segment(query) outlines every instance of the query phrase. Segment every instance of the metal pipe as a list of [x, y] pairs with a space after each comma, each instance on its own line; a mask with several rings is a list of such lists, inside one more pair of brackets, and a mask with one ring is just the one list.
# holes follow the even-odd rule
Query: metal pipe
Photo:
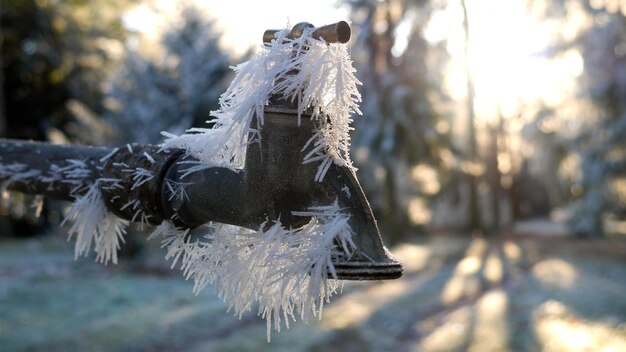
[[56, 145], [38, 142], [2, 139], [0, 143], [0, 187], [29, 194], [40, 194], [63, 200], [72, 200], [86, 191], [85, 185], [100, 177], [103, 162], [99, 161], [113, 150], [112, 149], [82, 146]]
[[348, 23], [344, 21], [339, 21], [339, 22], [332, 24], [319, 27], [313, 32], [312, 37], [318, 39], [324, 39], [328, 43], [340, 43], [345, 44], [350, 40], [351, 36], [351, 29]]
[[0, 188], [31, 194], [38, 194], [61, 200], [74, 200], [82, 195], [95, 183], [99, 187], [108, 209], [119, 217], [132, 221], [144, 220], [152, 224], [158, 224], [164, 219], [160, 197], [166, 171], [183, 152], [179, 150], [161, 150], [159, 146], [131, 144], [115, 149], [72, 145], [55, 145], [46, 143], [15, 140], [0, 140]]
[[[349, 218], [349, 225], [356, 234], [353, 238], [357, 251], [334, 264], [338, 278], [356, 280], [393, 279], [402, 275], [402, 266], [390, 256], [383, 244], [372, 210], [352, 170], [346, 167], [331, 165], [322, 183], [314, 181], [318, 165], [302, 163], [304, 155], [301, 147], [311, 138], [314, 128], [312, 120], [303, 115], [299, 126], [297, 109], [269, 105], [265, 109], [265, 122], [258, 142], [248, 145], [244, 169], [236, 171], [215, 167], [185, 175], [187, 157], [182, 150], [162, 150], [156, 145], [127, 145], [114, 150], [76, 146], [57, 146], [40, 143], [27, 143], [19, 141], [1, 141], [0, 146], [1, 163], [0, 171], [8, 165], [16, 165], [15, 172], [0, 172], [0, 183], [11, 189], [33, 194], [42, 194], [61, 199], [75, 199], [97, 181], [108, 209], [124, 219], [158, 224], [168, 218], [181, 227], [192, 228], [211, 221], [216, 221], [250, 228], [256, 230], [268, 220], [279, 220], [287, 229], [305, 225], [310, 219], [292, 215], [293, 211], [307, 211], [310, 207], [331, 204], [336, 201]], [[176, 197], [172, 191], [172, 185], [184, 185], [186, 196]]]
[[[349, 225], [356, 234], [353, 239], [357, 249], [346, 258], [341, 258], [334, 264], [339, 279], [364, 280], [391, 279], [401, 276], [403, 268], [389, 253], [383, 244], [373, 213], [352, 169], [332, 164], [322, 182], [314, 181], [318, 166], [311, 163], [303, 164], [304, 155], [302, 148], [311, 138], [315, 129], [309, 116], [300, 116], [294, 104], [273, 96], [264, 111], [264, 124], [257, 142], [248, 145], [244, 169], [235, 171], [225, 168], [215, 167], [191, 173], [185, 173], [186, 161], [195, 161], [181, 150], [165, 150], [153, 145], [128, 145], [115, 149], [55, 145], [17, 141], [0, 140], [0, 187], [32, 194], [41, 194], [61, 199], [71, 200], [77, 198], [93, 185], [98, 186], [108, 209], [120, 217], [132, 221], [145, 221], [157, 225], [167, 218], [180, 227], [192, 228], [211, 221], [241, 226], [256, 230], [269, 220], [280, 221], [287, 229], [300, 227], [311, 221], [305, 217], [295, 216], [292, 212], [305, 211], [315, 206], [332, 204], [336, 201], [349, 218]], [[330, 43], [345, 43], [351, 38], [350, 25], [342, 21], [315, 29], [310, 23], [300, 23], [293, 27], [288, 37], [297, 38], [312, 29], [312, 37]], [[266, 31], [263, 38], [264, 42], [275, 40], [277, 31]], [[177, 187], [184, 187], [184, 197], [172, 190]]]

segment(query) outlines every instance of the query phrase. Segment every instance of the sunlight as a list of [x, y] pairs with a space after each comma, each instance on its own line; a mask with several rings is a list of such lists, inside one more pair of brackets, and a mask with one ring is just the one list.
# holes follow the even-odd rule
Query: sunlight
[[554, 258], [552, 259], [544, 260], [534, 266], [532, 270], [537, 279], [547, 284], [565, 288], [570, 287], [574, 284], [578, 276], [576, 268], [564, 260]]
[[503, 244], [503, 249], [504, 253], [508, 259], [508, 260], [512, 261], [516, 261], [520, 259], [521, 257], [522, 252], [520, 246], [515, 243], [515, 242], [509, 240], [505, 240]]
[[420, 351], [456, 350], [481, 351], [487, 350], [492, 351], [506, 350], [507, 342], [507, 317], [509, 300], [504, 290], [499, 289], [488, 292], [477, 301], [475, 306], [468, 304], [460, 307], [446, 314], [444, 318], [436, 323], [437, 327], [429, 334], [424, 337], [420, 346]]
[[[431, 323], [437, 326], [432, 332], [423, 338], [419, 346], [419, 351], [441, 351], [443, 345], [448, 350], [460, 349], [464, 342], [472, 332], [470, 328], [470, 322], [474, 313], [471, 308], [472, 307], [464, 306], [447, 314], [443, 321], [432, 322], [427, 320], [419, 325], [424, 325]], [[423, 330], [431, 330], [424, 327]]]
[[[475, 86], [475, 109], [477, 121], [492, 122], [500, 113], [506, 118], [515, 115], [528, 104], [537, 101], [543, 101], [550, 105], [555, 105], [570, 96], [576, 88], [575, 80], [583, 71], [583, 61], [579, 52], [570, 50], [557, 57], [550, 57], [546, 51], [557, 32], [561, 35], [572, 36], [589, 22], [582, 9], [577, 9], [575, 5], [569, 6], [570, 16], [566, 26], [557, 27], [548, 21], [541, 21], [533, 17], [529, 12], [526, 1], [466, 0], [470, 26], [469, 67]], [[465, 36], [462, 26], [463, 18], [462, 8], [459, 0], [458, 4], [451, 3], [442, 11], [434, 16], [425, 30], [425, 37], [431, 44], [446, 39], [448, 51], [452, 57], [445, 78], [444, 86], [453, 99], [460, 101], [465, 100], [467, 93], [467, 85], [464, 60]]]
[[424, 198], [420, 197], [415, 197], [410, 200], [408, 211], [408, 215], [410, 220], [412, 224], [418, 225], [422, 225], [426, 224], [430, 222], [432, 218], [432, 212], [427, 202]]
[[498, 283], [502, 281], [504, 273], [503, 264], [500, 258], [495, 254], [491, 254], [487, 259], [485, 264], [484, 275], [485, 279], [491, 283]]
[[437, 170], [433, 167], [426, 164], [420, 164], [412, 168], [411, 173], [411, 178], [419, 188], [421, 192], [427, 195], [432, 195], [436, 194], [440, 191], [441, 187], [438, 177]]
[[415, 272], [421, 270], [425, 268], [431, 255], [431, 251], [424, 246], [406, 243], [396, 247], [393, 251], [394, 257], [403, 264], [405, 273], [411, 272]]
[[449, 305], [453, 304], [458, 301], [465, 296], [476, 294], [480, 289], [478, 280], [475, 278], [470, 278], [462, 276], [457, 276], [455, 275], [447, 282], [441, 294], [440, 302], [445, 305]]
[[440, 300], [443, 304], [449, 305], [457, 301], [465, 296], [470, 296], [477, 293], [480, 289], [480, 279], [476, 276], [481, 269], [483, 257], [486, 253], [488, 245], [487, 241], [483, 239], [474, 239], [466, 251], [465, 256], [457, 265], [452, 276], [446, 284], [441, 293]]
[[[507, 308], [509, 301], [507, 294], [503, 289], [496, 290], [487, 292], [477, 303], [476, 308], [476, 330], [473, 337], [474, 341], [481, 341], [481, 349], [493, 351], [506, 349], [508, 337], [507, 330]], [[498, 331], [498, 333], [493, 332]]]
[[323, 326], [328, 329], [345, 329], [367, 319], [371, 315], [375, 308], [356, 300], [347, 299], [337, 300], [335, 304], [327, 307], [324, 312], [324, 319], [322, 323]]
[[621, 336], [619, 332], [614, 331], [609, 324], [598, 322], [592, 322], [578, 316], [565, 305], [558, 301], [550, 300], [541, 305], [534, 313], [533, 318], [535, 330], [543, 345], [547, 351], [589, 351], [593, 350], [612, 351], [620, 351], [625, 341], [624, 336]]
[[476, 273], [480, 269], [480, 265], [482, 258], [487, 250], [488, 242], [484, 239], [474, 239], [471, 243], [466, 252], [466, 256], [459, 262], [455, 271], [456, 274], [466, 275], [470, 275]]
[[388, 281], [383, 284], [373, 286], [343, 295], [334, 301], [333, 305], [328, 305], [324, 310], [324, 318], [322, 321], [322, 327], [329, 329], [341, 329], [363, 323], [369, 317], [380, 308], [402, 296], [411, 288], [412, 283], [406, 280], [397, 280], [395, 281]]
[[481, 258], [472, 256], [473, 257], [466, 257], [458, 263], [456, 272], [463, 275], [470, 275], [476, 273], [480, 268], [481, 262]]
[[470, 18], [470, 59], [469, 66], [475, 80], [476, 98], [476, 115], [487, 118], [495, 115], [499, 107], [506, 117], [516, 110], [517, 100], [522, 97], [527, 89], [536, 86], [536, 73], [537, 63], [533, 62], [532, 54], [539, 51], [547, 45], [545, 36], [542, 36], [537, 27], [526, 14], [524, 1], [506, 2], [494, 0], [486, 1], [468, 1], [468, 10]]

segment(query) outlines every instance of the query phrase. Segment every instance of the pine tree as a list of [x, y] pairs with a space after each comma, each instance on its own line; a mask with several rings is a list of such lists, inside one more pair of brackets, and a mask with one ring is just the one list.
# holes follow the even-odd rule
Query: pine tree
[[604, 14], [609, 19], [606, 24], [592, 27], [585, 34], [581, 42], [582, 52], [585, 62], [585, 73], [581, 79], [581, 86], [590, 99], [594, 118], [585, 120], [573, 146], [573, 152], [579, 155], [581, 160], [581, 176], [578, 181], [583, 191], [578, 201], [575, 213], [570, 222], [575, 233], [580, 236], [589, 237], [602, 236], [605, 232], [603, 221], [605, 215], [618, 213], [624, 206], [624, 195], [619, 200], [619, 190], [615, 188], [617, 182], [626, 180], [626, 98], [626, 53], [624, 42], [626, 30], [626, 18], [622, 12], [605, 9]]
[[[626, 102], [626, 25], [625, 8], [619, 6], [619, 2], [605, 1], [587, 2], [571, 0], [562, 2], [551, 2], [545, 15], [566, 23], [571, 18], [570, 11], [582, 11], [591, 25], [580, 28], [573, 38], [559, 38], [551, 52], [556, 56], [572, 51], [579, 53], [584, 63], [584, 69], [578, 80], [578, 95], [566, 101], [565, 105], [552, 110], [542, 110], [533, 123], [540, 126], [551, 119], [566, 128], [554, 129], [549, 135], [551, 142], [542, 145], [552, 145], [553, 153], [561, 156], [563, 160], [576, 161], [577, 173], [565, 180], [570, 186], [566, 200], [574, 203], [569, 221], [572, 232], [581, 237], [599, 237], [605, 234], [605, 216], [624, 217], [623, 211], [626, 198], [623, 185], [626, 180]], [[559, 113], [559, 108], [567, 108], [568, 114]]]
[[92, 115], [99, 115], [103, 110], [103, 98], [102, 83], [116, 62], [116, 54], [122, 46], [126, 31], [122, 24], [120, 13], [131, 4], [132, 0], [86, 0], [62, 2], [57, 1], [7, 0], [2, 2], [0, 13], [0, 22], [2, 22], [1, 59], [2, 64], [0, 113], [6, 120], [5, 137], [44, 140], [53, 129], [74, 142], [84, 142], [80, 137], [86, 135], [85, 122], [80, 118], [88, 115], [77, 116], [75, 107], [80, 106], [80, 112], [87, 111]]
[[217, 106], [219, 97], [224, 87], [225, 79], [229, 72], [229, 55], [219, 47], [219, 35], [212, 20], [206, 18], [198, 8], [188, 6], [183, 9], [179, 22], [164, 34], [160, 42], [162, 54], [155, 57], [148, 57], [135, 50], [128, 53], [125, 57], [123, 67], [113, 80], [110, 96], [115, 103], [108, 116], [119, 128], [121, 142], [156, 143], [163, 139], [160, 134], [163, 130], [178, 134], [192, 126], [202, 126], [209, 118], [210, 111]]

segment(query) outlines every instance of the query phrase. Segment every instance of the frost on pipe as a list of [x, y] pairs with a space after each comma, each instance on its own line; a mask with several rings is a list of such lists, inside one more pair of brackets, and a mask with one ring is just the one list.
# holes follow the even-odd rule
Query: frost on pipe
[[[289, 326], [287, 320], [321, 315], [322, 306], [338, 288], [340, 279], [392, 279], [402, 275], [402, 267], [385, 248], [369, 204], [358, 182], [349, 153], [352, 116], [360, 114], [358, 107], [361, 98], [357, 88], [359, 84], [345, 45], [337, 44], [349, 40], [349, 26], [344, 22], [318, 28], [305, 24], [272, 33], [273, 38], [250, 60], [235, 67], [236, 76], [220, 100], [220, 108], [213, 112], [213, 128], [195, 128], [180, 136], [164, 133], [166, 139], [160, 147], [129, 145], [113, 150], [100, 150], [88, 159], [39, 170], [0, 160], [0, 184], [13, 189], [45, 193], [46, 180], [59, 183], [57, 176], [83, 175], [83, 182], [68, 189], [75, 202], [68, 216], [74, 222], [69, 232], [77, 238], [76, 255], [85, 255], [94, 249], [100, 262], [114, 262], [128, 222], [135, 221], [158, 226], [151, 237], [160, 237], [174, 268], [178, 264], [186, 276], [194, 280], [196, 293], [212, 283], [221, 297], [230, 303], [239, 317], [257, 302], [260, 314], [267, 320], [268, 331]], [[191, 241], [188, 234], [189, 229], [209, 222], [210, 226], [204, 239]]]
[[[369, 204], [356, 178], [349, 152], [352, 114], [361, 114], [358, 107], [361, 97], [357, 89], [359, 84], [345, 45], [329, 44], [329, 40], [315, 38], [316, 28], [307, 24], [299, 24], [294, 28], [266, 33], [269, 40], [258, 54], [246, 62], [235, 67], [236, 76], [220, 100], [220, 108], [213, 113], [215, 128], [190, 130], [182, 136], [168, 135], [163, 147], [185, 149], [187, 159], [173, 165], [166, 177], [179, 183], [190, 182], [185, 191], [189, 197], [197, 196], [196, 202], [171, 202], [166, 210], [173, 218], [169, 228], [205, 223], [209, 218], [240, 226], [236, 233], [259, 242], [241, 246], [221, 242], [219, 236], [231, 230], [218, 226], [208, 240], [190, 247], [184, 244], [184, 233], [165, 239], [170, 258], [181, 258], [186, 275], [196, 281], [196, 289], [201, 289], [205, 283], [215, 283], [221, 296], [232, 303], [237, 315], [250, 308], [250, 298], [260, 304], [259, 314], [267, 318], [268, 328], [281, 328], [280, 316], [289, 317], [315, 315], [335, 290], [335, 279], [389, 279], [401, 276], [402, 267], [389, 253], [383, 244]], [[238, 257], [217, 259], [209, 255], [214, 245], [224, 249], [231, 248], [252, 261]], [[289, 241], [295, 238], [310, 243], [317, 250], [307, 251], [303, 242], [295, 245]], [[344, 25], [336, 25], [337, 39], [347, 40], [345, 34], [339, 35]], [[250, 236], [245, 229], [256, 229]], [[320, 207], [326, 207], [323, 215], [319, 213]], [[290, 264], [274, 262], [277, 258]], [[303, 250], [296, 255], [292, 250]], [[274, 255], [267, 259], [268, 251]]]
[[86, 192], [86, 185], [99, 176], [100, 159], [111, 153], [111, 149], [82, 146], [52, 145], [44, 143], [4, 140], [0, 139], [0, 186], [3, 190], [7, 189], [32, 194], [44, 194], [57, 199], [68, 200], [74, 200], [76, 196]]

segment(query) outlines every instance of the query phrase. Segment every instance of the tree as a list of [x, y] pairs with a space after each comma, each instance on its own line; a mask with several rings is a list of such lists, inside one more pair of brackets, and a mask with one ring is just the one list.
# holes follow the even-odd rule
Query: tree
[[[470, 30], [470, 26], [467, 7], [465, 0], [461, 0], [461, 4], [463, 11], [463, 28], [465, 36], [464, 51], [465, 69], [467, 85], [467, 126], [468, 130], [467, 137], [467, 153], [466, 158], [473, 163], [478, 163], [478, 145], [476, 137], [475, 116], [475, 109], [474, 102], [475, 90], [473, 77], [469, 65]], [[467, 179], [469, 190], [469, 210], [467, 216], [468, 230], [480, 230], [482, 227], [480, 210], [478, 198], [478, 177], [470, 172], [467, 172]]]
[[[41, 140], [66, 141], [94, 144], [104, 144], [109, 130], [101, 121], [98, 115], [103, 111], [103, 93], [101, 83], [114, 65], [126, 34], [119, 15], [133, 0], [77, 0], [73, 1], [17, 0], [2, 0], [0, 12], [0, 22], [2, 26], [0, 35], [2, 72], [0, 76], [0, 137]], [[32, 199], [21, 197], [14, 197], [8, 207], [11, 211], [2, 211], [3, 215], [11, 214], [13, 231], [20, 235], [41, 233], [41, 225], [46, 222], [47, 204], [41, 218], [26, 210]]]
[[[605, 235], [604, 218], [608, 215], [622, 217], [626, 196], [623, 185], [626, 181], [626, 141], [623, 137], [626, 133], [626, 47], [623, 42], [626, 37], [626, 18], [618, 2], [604, 1], [589, 2], [577, 0], [551, 2], [545, 15], [567, 22], [572, 11], [583, 12], [591, 24], [580, 28], [573, 38], [560, 38], [551, 50], [555, 56], [572, 51], [579, 53], [584, 62], [584, 69], [578, 80], [579, 88], [578, 95], [566, 101], [564, 105], [555, 109], [546, 117], [545, 111], [537, 116], [538, 124], [550, 117], [568, 128], [554, 131], [554, 135], [561, 141], [563, 161], [576, 160], [577, 172], [569, 179], [570, 191], [567, 200], [574, 201], [573, 211], [569, 221], [572, 231], [580, 237], [596, 237]], [[576, 113], [564, 116], [557, 111], [565, 108]]]
[[[446, 115], [438, 111], [434, 104], [446, 99], [440, 88], [442, 68], [446, 61], [447, 55], [443, 46], [432, 46], [426, 42], [423, 32], [425, 24], [434, 9], [424, 1], [379, 1], [359, 0], [348, 1], [354, 15], [352, 19], [357, 28], [355, 61], [363, 86], [363, 116], [355, 119], [356, 131], [353, 146], [357, 166], [368, 170], [359, 175], [384, 229], [391, 240], [398, 240], [404, 237], [410, 228], [427, 222], [427, 216], [418, 215], [418, 209], [410, 209], [422, 205], [438, 191], [425, 190], [413, 181], [411, 174], [419, 171], [418, 166], [431, 167], [440, 172], [434, 176], [439, 178], [448, 171], [441, 161], [442, 153], [450, 151], [449, 122]], [[433, 62], [440, 66], [434, 67], [426, 62]]]
[[609, 20], [605, 25], [592, 27], [585, 34], [581, 44], [583, 56], [585, 60], [585, 73], [581, 78], [581, 86], [588, 95], [595, 118], [585, 122], [573, 145], [574, 152], [581, 156], [581, 176], [578, 181], [582, 189], [575, 212], [570, 223], [576, 234], [586, 237], [600, 236], [604, 234], [603, 217], [611, 213], [616, 214], [622, 209], [626, 198], [619, 199], [619, 190], [615, 189], [617, 181], [625, 182], [626, 178], [626, 94], [626, 53], [623, 42], [626, 35], [626, 18], [622, 12], [605, 10], [604, 14]]
[[113, 80], [110, 95], [115, 104], [106, 116], [119, 128], [121, 142], [158, 143], [161, 139], [160, 131], [179, 133], [192, 126], [201, 126], [208, 120], [211, 109], [217, 107], [218, 99], [224, 87], [225, 79], [229, 73], [229, 56], [219, 47], [219, 37], [213, 21], [206, 18], [199, 9], [188, 5], [183, 10], [179, 20], [160, 38], [161, 52], [154, 57], [148, 57], [136, 50], [127, 52], [122, 67]]
[[126, 33], [122, 25], [119, 13], [130, 4], [130, 0], [108, 0], [56, 2], [27, 0], [23, 1], [6, 0], [2, 4], [1, 18], [2, 26], [2, 41], [3, 111], [6, 115], [6, 133], [7, 137], [45, 140], [52, 127], [71, 138], [85, 135], [84, 121], [75, 115], [68, 103], [73, 101], [84, 109], [99, 115], [103, 109], [103, 95], [101, 84], [115, 61], [115, 53], [119, 52], [122, 41]]

